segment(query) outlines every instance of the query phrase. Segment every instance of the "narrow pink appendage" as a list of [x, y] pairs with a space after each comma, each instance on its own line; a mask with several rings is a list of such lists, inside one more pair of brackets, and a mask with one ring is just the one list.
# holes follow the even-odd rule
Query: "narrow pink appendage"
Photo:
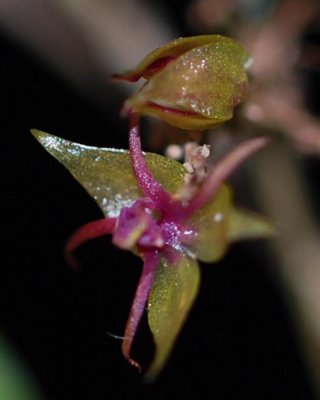
[[170, 107], [162, 106], [150, 101], [147, 104], [150, 108], [157, 109], [169, 114], [171, 113], [174, 114], [182, 116], [187, 116], [185, 117], [196, 115], [200, 116], [199, 115], [199, 114], [195, 112], [182, 110], [176, 109], [172, 107]]
[[172, 199], [170, 194], [156, 181], [147, 165], [141, 149], [141, 144], [139, 126], [139, 119], [137, 114], [131, 115], [129, 137], [129, 144], [132, 167], [133, 169], [140, 188], [143, 192], [145, 196], [151, 199], [159, 210], [165, 210]]
[[65, 257], [68, 264], [75, 269], [79, 267], [79, 263], [73, 255], [73, 252], [80, 246], [87, 241], [96, 238], [109, 234], [112, 234], [114, 230], [116, 222], [116, 218], [103, 218], [89, 223], [82, 226], [76, 231], [75, 231], [67, 241], [65, 248]]
[[266, 137], [259, 137], [246, 141], [242, 143], [222, 159], [212, 170], [196, 194], [191, 200], [184, 210], [183, 214], [183, 218], [188, 218], [196, 211], [202, 207], [211, 199], [212, 199], [222, 183], [228, 178], [237, 167], [253, 154], [266, 146], [270, 141], [270, 139]]
[[156, 60], [152, 63], [147, 66], [146, 66], [144, 70], [139, 70], [139, 72], [137, 73], [133, 72], [135, 71], [130, 71], [126, 73], [120, 74], [113, 74], [110, 78], [117, 80], [122, 80], [130, 82], [135, 82], [139, 80], [139, 79], [143, 77], [147, 79], [165, 67], [167, 64], [176, 59], [176, 57], [172, 56], [167, 56]]
[[133, 301], [130, 312], [128, 321], [125, 329], [123, 342], [122, 345], [122, 352], [129, 363], [137, 368], [141, 371], [141, 365], [130, 357], [130, 353], [134, 337], [138, 326], [145, 309], [150, 290], [152, 286], [154, 279], [159, 260], [158, 251], [150, 251], [143, 254], [144, 262], [143, 269]]

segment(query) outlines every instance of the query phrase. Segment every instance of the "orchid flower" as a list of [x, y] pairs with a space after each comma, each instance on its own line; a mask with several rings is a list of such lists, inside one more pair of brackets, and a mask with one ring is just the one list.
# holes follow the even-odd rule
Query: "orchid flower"
[[73, 252], [85, 241], [108, 234], [112, 235], [113, 244], [121, 249], [129, 250], [143, 259], [143, 269], [133, 301], [123, 338], [122, 351], [129, 363], [140, 369], [140, 365], [131, 357], [131, 348], [142, 315], [147, 306], [149, 324], [156, 346], [155, 357], [146, 375], [149, 380], [154, 379], [164, 366], [179, 332], [194, 302], [199, 288], [200, 276], [198, 261], [210, 263], [216, 262], [222, 258], [231, 242], [241, 239], [269, 236], [273, 231], [273, 226], [264, 218], [233, 206], [231, 190], [224, 182], [241, 163], [268, 143], [267, 138], [256, 138], [241, 144], [222, 159], [208, 174], [194, 184], [186, 178], [189, 173], [182, 164], [159, 155], [142, 152], [139, 127], [140, 115], [152, 115], [180, 128], [192, 130], [203, 130], [231, 118], [234, 108], [244, 97], [247, 87], [246, 69], [250, 59], [246, 52], [234, 40], [215, 35], [202, 36], [177, 39], [151, 53], [133, 71], [114, 77], [134, 82], [142, 77], [147, 80], [139, 91], [125, 102], [122, 114], [130, 117], [129, 142], [129, 151], [91, 147], [71, 142], [34, 129], [33, 134], [50, 154], [63, 164], [96, 201], [104, 214], [104, 218], [84, 225], [71, 236], [66, 245], [66, 258], [73, 266], [78, 265]]
[[[131, 346], [140, 320], [147, 304], [149, 325], [154, 337], [156, 348], [155, 358], [146, 375], [149, 380], [155, 378], [162, 368], [168, 357], [177, 336], [197, 295], [200, 278], [198, 260], [206, 262], [216, 262], [225, 254], [229, 243], [239, 239], [268, 236], [273, 229], [270, 223], [264, 218], [233, 207], [231, 189], [222, 183], [236, 167], [252, 154], [266, 145], [268, 139], [258, 138], [245, 142], [225, 157], [210, 173], [191, 199], [186, 201], [178, 197], [184, 184], [185, 168], [180, 163], [152, 153], [141, 154], [135, 141], [132, 145], [132, 153], [122, 150], [91, 147], [71, 142], [33, 129], [33, 134], [49, 153], [64, 165], [98, 203], [105, 217], [82, 226], [70, 238], [66, 246], [66, 255], [71, 264], [77, 265], [72, 252], [87, 240], [109, 234], [113, 235], [113, 243], [122, 249], [130, 250], [141, 257], [143, 261], [143, 269], [133, 301], [122, 344], [122, 352], [130, 363], [139, 368], [139, 364], [130, 357]], [[137, 158], [136, 162], [139, 166], [139, 176], [135, 174], [130, 157]], [[135, 126], [131, 129], [136, 133], [138, 128]]]

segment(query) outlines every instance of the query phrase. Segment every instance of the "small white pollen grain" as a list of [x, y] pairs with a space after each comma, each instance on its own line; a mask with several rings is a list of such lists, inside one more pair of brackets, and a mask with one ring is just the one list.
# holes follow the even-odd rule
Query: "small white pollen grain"
[[217, 222], [221, 222], [223, 219], [223, 214], [219, 212], [215, 214], [214, 217], [214, 221]]
[[245, 108], [244, 112], [247, 118], [253, 121], [258, 122], [262, 120], [265, 116], [265, 115], [264, 111], [262, 107], [254, 103], [248, 103]]
[[254, 58], [253, 57], [249, 57], [244, 64], [244, 67], [247, 71], [252, 66], [254, 62]]
[[166, 150], [166, 156], [169, 158], [177, 160], [181, 158], [182, 158], [183, 152], [183, 150], [181, 146], [174, 144], [170, 145], [169, 145]]

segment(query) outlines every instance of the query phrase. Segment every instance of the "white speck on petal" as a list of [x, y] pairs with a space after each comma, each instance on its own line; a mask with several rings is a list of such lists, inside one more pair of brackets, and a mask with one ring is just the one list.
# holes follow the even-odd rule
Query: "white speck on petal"
[[224, 217], [222, 213], [221, 212], [217, 212], [214, 216], [214, 221], [216, 222], [220, 222], [222, 221]]

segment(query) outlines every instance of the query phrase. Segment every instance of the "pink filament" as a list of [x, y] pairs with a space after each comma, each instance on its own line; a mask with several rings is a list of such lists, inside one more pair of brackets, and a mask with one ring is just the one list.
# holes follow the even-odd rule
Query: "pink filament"
[[96, 238], [109, 234], [113, 233], [115, 226], [116, 222], [116, 218], [105, 218], [90, 222], [82, 226], [76, 231], [75, 231], [67, 241], [65, 248], [65, 258], [69, 265], [75, 269], [79, 267], [79, 263], [73, 255], [73, 252], [80, 246], [87, 241]]
[[171, 113], [186, 117], [191, 116], [198, 115], [199, 117], [199, 114], [195, 112], [186, 110], [182, 110], [176, 109], [172, 107], [162, 106], [156, 103], [150, 101], [147, 103], [148, 107], [160, 110], [164, 112], [165, 113]]
[[162, 69], [168, 64], [172, 61], [176, 59], [176, 57], [172, 56], [167, 56], [156, 60], [147, 66], [146, 66], [144, 70], [140, 71], [137, 73], [134, 71], [122, 74], [114, 74], [113, 73], [112, 78], [116, 80], [122, 80], [130, 82], [136, 82], [142, 77], [146, 79], [150, 78], [153, 75], [158, 72]]
[[217, 192], [220, 186], [232, 173], [237, 167], [253, 154], [267, 145], [271, 141], [266, 137], [258, 137], [244, 142], [242, 143], [232, 151], [225, 156], [212, 170], [198, 191], [185, 208], [182, 213], [183, 218], [188, 218], [195, 212], [206, 204], [211, 199], [212, 199]]
[[130, 364], [141, 370], [141, 366], [134, 360], [130, 356], [132, 344], [138, 326], [145, 309], [150, 290], [152, 286], [159, 261], [159, 256], [157, 251], [151, 251], [143, 253], [144, 263], [143, 269], [133, 301], [130, 312], [128, 321], [125, 329], [123, 342], [122, 345], [122, 352], [123, 354]]

